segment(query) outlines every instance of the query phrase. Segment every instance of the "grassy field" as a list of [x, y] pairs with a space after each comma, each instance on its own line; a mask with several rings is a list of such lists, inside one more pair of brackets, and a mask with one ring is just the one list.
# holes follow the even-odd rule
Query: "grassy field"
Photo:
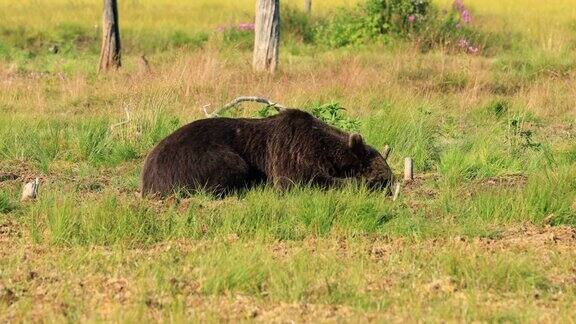
[[[120, 10], [124, 49], [122, 70], [106, 75], [97, 75], [100, 2], [55, 0], [0, 2], [0, 321], [238, 321], [415, 321], [576, 322], [576, 23], [576, 9], [570, 0], [464, 1], [473, 11], [472, 26], [486, 32], [506, 32], [501, 45], [489, 53], [468, 54], [439, 49], [423, 52], [412, 41], [402, 40], [331, 49], [286, 37], [282, 46], [279, 72], [274, 78], [251, 73], [250, 38], [219, 33], [217, 27], [252, 20], [253, 1], [121, 1]], [[138, 198], [138, 184], [143, 158], [156, 143], [179, 126], [203, 116], [202, 107], [210, 103], [213, 110], [239, 95], [262, 95], [285, 105], [304, 108], [335, 101], [346, 108], [346, 120], [357, 120], [360, 133], [375, 147], [392, 146], [391, 167], [400, 174], [405, 156], [414, 157], [417, 180], [403, 187], [397, 202], [357, 185], [324, 191], [303, 187], [281, 194], [266, 186], [220, 200], [201, 193], [159, 201]], [[19, 203], [22, 182], [40, 177], [40, 193], [38, 201]], [[355, 1], [315, 0], [314, 15], [325, 17], [338, 6], [353, 6]], [[138, 56], [146, 53], [151, 65], [151, 74], [138, 70]], [[247, 105], [233, 114], [256, 117], [259, 107]], [[125, 119], [125, 110], [130, 113], [130, 122], [112, 127]], [[19, 176], [17, 180], [1, 179], [7, 173]], [[440, 8], [450, 8], [451, 1], [441, 0]], [[285, 1], [295, 7], [304, 1]]]

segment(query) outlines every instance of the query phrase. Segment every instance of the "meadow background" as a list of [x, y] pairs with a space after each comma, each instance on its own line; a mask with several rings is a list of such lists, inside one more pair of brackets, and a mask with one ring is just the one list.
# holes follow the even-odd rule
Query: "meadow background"
[[[440, 321], [576, 321], [576, 9], [571, 0], [463, 1], [472, 14], [470, 39], [478, 51], [461, 50], [458, 37], [438, 43], [436, 38], [426, 35], [361, 39], [345, 45], [340, 38], [314, 37], [314, 23], [337, 18], [340, 11], [356, 9], [357, 1], [314, 0], [312, 18], [300, 13], [303, 1], [281, 1], [284, 21], [279, 73], [272, 77], [251, 73], [252, 34], [232, 27], [253, 20], [254, 1], [136, 1], [119, 1], [123, 67], [117, 73], [97, 74], [102, 2], [65, 0], [15, 1], [0, 0], [0, 321], [41, 320], [93, 321], [186, 320], [334, 321], [339, 320]], [[303, 187], [281, 195], [267, 186], [220, 200], [201, 193], [188, 197], [173, 197], [162, 202], [138, 197], [139, 175], [145, 154], [161, 139], [181, 125], [204, 116], [201, 108], [208, 103], [214, 109], [240, 95], [262, 95], [282, 104], [318, 112], [333, 123], [359, 131], [374, 147], [392, 146], [391, 167], [400, 174], [404, 157], [414, 157], [417, 179], [403, 188], [397, 202], [353, 184], [343, 189], [324, 191]], [[19, 203], [22, 183], [36, 177], [42, 182], [38, 201]], [[247, 104], [232, 115], [256, 117], [267, 112]], [[143, 53], [150, 60], [151, 73], [140, 70], [137, 62]], [[452, 11], [452, 1], [434, 1], [439, 11]], [[131, 115], [129, 123], [110, 127], [126, 119], [125, 110]]]

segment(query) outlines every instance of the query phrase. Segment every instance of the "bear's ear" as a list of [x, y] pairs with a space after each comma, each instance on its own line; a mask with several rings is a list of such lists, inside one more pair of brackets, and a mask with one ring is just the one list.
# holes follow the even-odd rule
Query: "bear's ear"
[[349, 137], [348, 144], [349, 148], [353, 151], [352, 152], [358, 156], [363, 156], [365, 151], [365, 149], [363, 139], [361, 135], [357, 134], [351, 134]]

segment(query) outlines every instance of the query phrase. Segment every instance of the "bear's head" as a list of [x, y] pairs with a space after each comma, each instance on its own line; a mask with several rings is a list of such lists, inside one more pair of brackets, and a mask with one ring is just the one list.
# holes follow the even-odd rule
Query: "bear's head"
[[386, 160], [389, 153], [389, 148], [385, 148], [382, 154], [372, 147], [364, 143], [363, 138], [358, 134], [350, 134], [348, 140], [348, 148], [352, 154], [350, 158], [344, 160], [343, 168], [341, 169], [345, 176], [355, 178], [365, 182], [370, 189], [384, 189], [390, 186], [393, 180], [393, 174]]

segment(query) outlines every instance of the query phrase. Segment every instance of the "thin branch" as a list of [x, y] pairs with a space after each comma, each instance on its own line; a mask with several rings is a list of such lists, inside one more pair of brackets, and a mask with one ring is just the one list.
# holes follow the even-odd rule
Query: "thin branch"
[[397, 182], [394, 188], [393, 197], [393, 199], [391, 200], [396, 201], [398, 199], [400, 191], [400, 182]]
[[126, 118], [124, 121], [114, 124], [110, 126], [110, 130], [112, 130], [117, 127], [128, 123], [131, 121], [131, 117], [128, 109], [126, 105], [124, 105], [125, 115], [126, 113]]
[[211, 105], [212, 104], [207, 104], [203, 106], [202, 109], [204, 113], [207, 118], [212, 117], [212, 114], [207, 111], [209, 110], [207, 110]]
[[209, 117], [216, 117], [232, 108], [237, 106], [243, 102], [254, 102], [264, 104], [274, 108], [279, 112], [287, 109], [288, 108], [273, 102], [268, 99], [263, 97], [251, 96], [242, 96], [235, 99], [218, 110], [214, 112], [206, 115]]

